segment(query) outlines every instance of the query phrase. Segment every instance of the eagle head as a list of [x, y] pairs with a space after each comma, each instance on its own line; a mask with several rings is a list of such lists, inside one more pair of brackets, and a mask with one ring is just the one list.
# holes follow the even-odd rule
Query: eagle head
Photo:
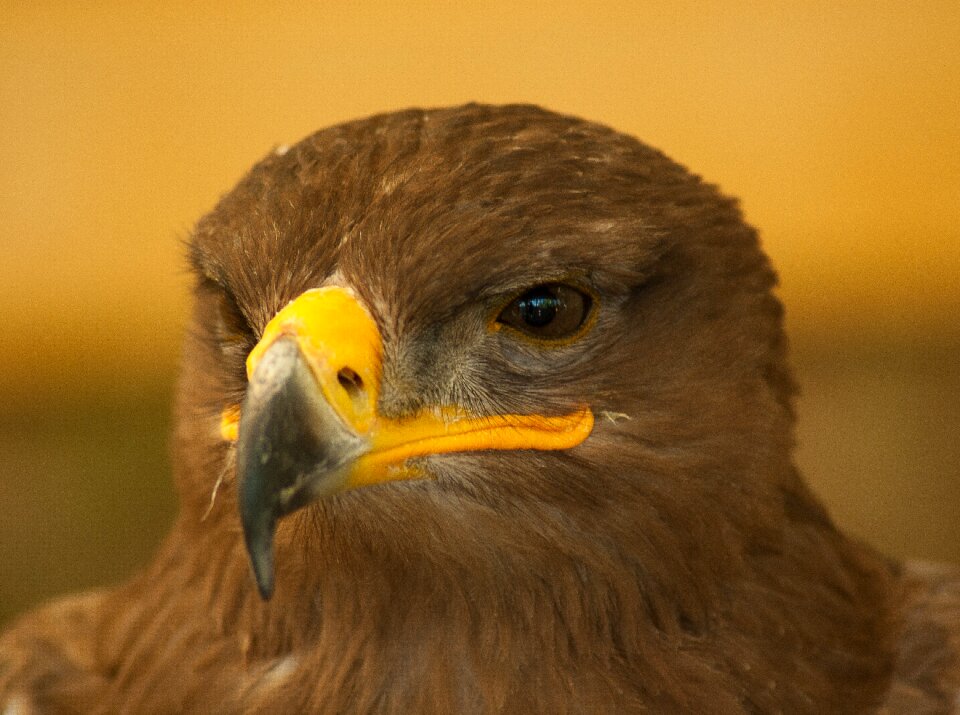
[[[774, 272], [734, 201], [652, 148], [602, 126], [528, 106], [470, 107], [394, 113], [332, 127], [264, 158], [198, 225], [189, 244], [197, 295], [180, 382], [175, 460], [183, 510], [177, 529], [192, 550], [213, 555], [191, 571], [206, 610], [243, 632], [246, 659], [301, 653], [341, 688], [355, 676], [415, 712], [417, 703], [487, 703], [523, 712], [527, 687], [585, 707], [770, 708], [870, 701], [888, 669], [879, 609], [887, 568], [839, 534], [791, 465], [793, 393]], [[833, 683], [838, 668], [847, 674], [842, 697]]]

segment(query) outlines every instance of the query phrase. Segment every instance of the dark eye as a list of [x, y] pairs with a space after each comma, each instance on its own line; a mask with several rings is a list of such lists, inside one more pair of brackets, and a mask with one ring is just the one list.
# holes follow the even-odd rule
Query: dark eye
[[506, 325], [532, 337], [549, 340], [559, 340], [572, 336], [583, 326], [590, 312], [592, 301], [590, 297], [576, 288], [560, 283], [538, 285], [513, 300], [500, 314], [496, 322]]
[[216, 305], [216, 328], [219, 336], [224, 342], [233, 343], [239, 342], [244, 343], [249, 341], [251, 331], [242, 311], [234, 298], [230, 294], [219, 290]]
[[223, 354], [224, 359], [219, 362], [230, 374], [231, 379], [235, 378], [241, 383], [246, 382], [245, 361], [247, 355], [255, 343], [253, 333], [242, 311], [232, 295], [218, 284], [210, 280], [202, 280], [197, 291], [201, 309], [201, 319], [212, 346]]

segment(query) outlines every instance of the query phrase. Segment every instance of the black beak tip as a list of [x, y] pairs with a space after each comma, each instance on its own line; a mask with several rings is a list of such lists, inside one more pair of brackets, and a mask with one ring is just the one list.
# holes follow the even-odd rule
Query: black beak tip
[[274, 572], [272, 538], [273, 529], [269, 528], [258, 533], [246, 532], [246, 544], [254, 577], [260, 594], [263, 600], [270, 600], [274, 589]]
[[269, 601], [273, 593], [274, 586], [272, 570], [268, 570], [266, 571], [259, 571], [255, 574], [258, 588], [262, 600]]

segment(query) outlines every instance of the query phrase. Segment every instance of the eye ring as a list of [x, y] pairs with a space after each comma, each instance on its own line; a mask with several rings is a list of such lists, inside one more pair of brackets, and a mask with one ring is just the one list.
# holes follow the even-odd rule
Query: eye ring
[[597, 301], [593, 293], [578, 286], [560, 282], [550, 282], [532, 286], [513, 298], [499, 310], [492, 324], [494, 330], [505, 328], [535, 342], [552, 346], [567, 344], [577, 339], [591, 327], [595, 318]]

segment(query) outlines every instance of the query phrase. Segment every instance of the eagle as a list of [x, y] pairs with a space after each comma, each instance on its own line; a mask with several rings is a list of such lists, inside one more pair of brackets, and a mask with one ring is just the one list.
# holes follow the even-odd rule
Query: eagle
[[952, 567], [898, 562], [842, 533], [800, 476], [792, 458], [795, 395], [774, 271], [735, 201], [653, 148], [604, 126], [526, 105], [470, 106], [390, 113], [334, 126], [268, 154], [196, 225], [188, 244], [196, 289], [175, 400], [173, 451], [180, 512], [152, 561], [123, 585], [59, 599], [23, 616], [0, 639], [0, 713], [704, 713], [947, 712], [960, 705], [960, 577]]

